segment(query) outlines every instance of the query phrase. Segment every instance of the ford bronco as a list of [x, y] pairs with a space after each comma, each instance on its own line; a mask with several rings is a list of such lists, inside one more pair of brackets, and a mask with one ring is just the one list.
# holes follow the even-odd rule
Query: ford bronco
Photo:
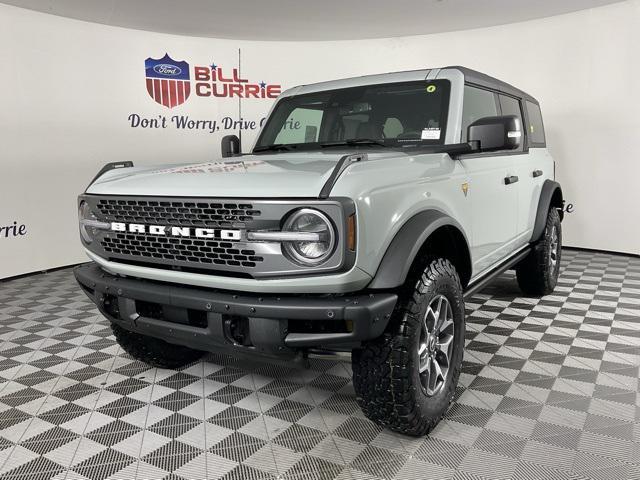
[[132, 356], [157, 367], [178, 368], [196, 360], [204, 352], [227, 352], [292, 360], [323, 352], [350, 352], [357, 401], [367, 417], [398, 432], [421, 436], [435, 426], [452, 402], [461, 368], [465, 338], [464, 300], [507, 269], [514, 269], [522, 291], [538, 296], [552, 292], [557, 282], [561, 253], [562, 191], [555, 179], [554, 162], [547, 150], [540, 107], [534, 97], [499, 80], [461, 66], [367, 76], [295, 87], [279, 95], [249, 155], [242, 153], [237, 136], [223, 138], [221, 160], [202, 164], [137, 167], [127, 162], [106, 165], [79, 199], [80, 236], [91, 262], [74, 269], [80, 285], [111, 323], [118, 343]]

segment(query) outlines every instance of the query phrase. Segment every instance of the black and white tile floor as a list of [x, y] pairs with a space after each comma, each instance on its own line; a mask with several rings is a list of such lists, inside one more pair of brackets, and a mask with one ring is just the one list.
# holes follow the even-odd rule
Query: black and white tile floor
[[427, 438], [408, 438], [379, 429], [364, 418], [355, 404], [349, 363], [330, 360], [313, 360], [310, 369], [286, 368], [213, 355], [180, 371], [149, 368], [124, 354], [114, 340], [108, 324], [76, 285], [70, 269], [0, 283], [0, 479], [207, 479], [390, 479], [613, 479], [640, 478], [640, 258], [565, 250], [561, 279], [555, 294], [541, 299], [522, 297], [510, 272], [467, 302], [467, 349], [456, 401], [445, 418]]

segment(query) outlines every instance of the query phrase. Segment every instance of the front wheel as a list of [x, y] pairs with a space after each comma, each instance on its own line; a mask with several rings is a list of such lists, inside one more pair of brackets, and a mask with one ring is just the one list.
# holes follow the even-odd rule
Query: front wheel
[[352, 356], [354, 385], [358, 403], [367, 417], [377, 423], [404, 434], [420, 436], [429, 432], [444, 415], [453, 399], [462, 363], [465, 330], [463, 290], [456, 269], [447, 259], [437, 258], [427, 262], [427, 266], [417, 280], [413, 280], [410, 291], [396, 309], [390, 330], [381, 337], [354, 351]]
[[533, 247], [532, 252], [516, 266], [516, 273], [518, 284], [524, 293], [538, 296], [547, 295], [553, 292], [557, 283], [560, 268], [562, 240], [561, 220], [557, 208], [550, 208], [543, 234]]

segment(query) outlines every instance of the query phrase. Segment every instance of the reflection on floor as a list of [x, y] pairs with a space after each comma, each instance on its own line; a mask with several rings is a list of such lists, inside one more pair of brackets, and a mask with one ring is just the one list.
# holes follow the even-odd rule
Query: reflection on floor
[[363, 417], [354, 400], [349, 363], [314, 359], [309, 369], [286, 368], [213, 355], [180, 371], [152, 369], [130, 358], [115, 343], [108, 324], [74, 283], [70, 269], [0, 283], [0, 479], [205, 478], [246, 479], [378, 479], [611, 478], [640, 478], [640, 258], [564, 250], [562, 278], [554, 295], [540, 299], [522, 297], [511, 272], [467, 302], [467, 349], [456, 402], [430, 437], [418, 439], [400, 436], [378, 428]]

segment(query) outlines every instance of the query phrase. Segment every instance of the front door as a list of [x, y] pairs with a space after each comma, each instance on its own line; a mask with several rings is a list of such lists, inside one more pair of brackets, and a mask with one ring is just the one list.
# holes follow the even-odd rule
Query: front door
[[468, 195], [473, 217], [472, 222], [472, 257], [474, 274], [480, 273], [499, 262], [513, 252], [516, 248], [518, 204], [518, 194], [514, 168], [514, 155], [494, 155], [487, 156], [481, 155], [461, 160], [463, 166], [468, 176]]
[[[460, 160], [467, 174], [467, 196], [473, 212], [471, 250], [474, 275], [482, 273], [514, 251], [517, 234], [518, 199], [516, 174], [514, 170], [514, 155], [502, 152], [465, 156]], [[480, 118], [499, 115], [500, 109], [498, 96], [494, 92], [477, 87], [466, 85], [464, 92], [463, 112], [461, 142], [466, 141], [467, 127]]]

